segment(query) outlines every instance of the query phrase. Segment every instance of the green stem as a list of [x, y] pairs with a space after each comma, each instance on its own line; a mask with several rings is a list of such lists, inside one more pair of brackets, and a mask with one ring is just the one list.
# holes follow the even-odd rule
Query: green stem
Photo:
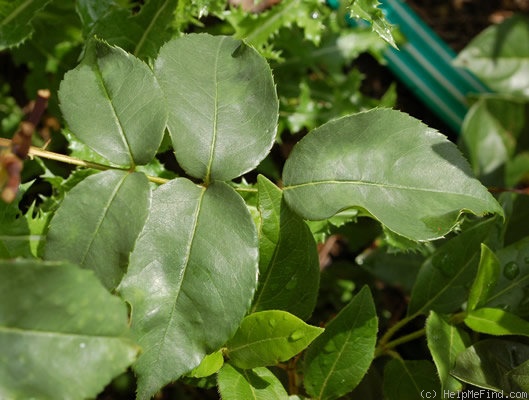
[[375, 357], [379, 356], [383, 354], [388, 354], [393, 351], [394, 348], [400, 345], [411, 341], [424, 336], [426, 332], [425, 327], [416, 331], [398, 338], [390, 342], [386, 343], [381, 347], [380, 343], [375, 352]]
[[379, 347], [385, 347], [386, 345], [396, 332], [397, 332], [411, 321], [416, 318], [419, 314], [420, 313], [416, 313], [412, 315], [402, 319], [389, 328], [381, 338], [379, 341]]

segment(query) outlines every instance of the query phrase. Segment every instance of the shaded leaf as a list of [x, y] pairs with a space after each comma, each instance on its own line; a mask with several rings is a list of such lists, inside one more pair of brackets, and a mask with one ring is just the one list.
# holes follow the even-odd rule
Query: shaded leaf
[[308, 325], [298, 318], [284, 311], [274, 310], [268, 310], [250, 314], [244, 318], [239, 328], [235, 334], [227, 343], [227, 353], [231, 363], [237, 367], [247, 369], [265, 366], [273, 366], [282, 361], [288, 360], [303, 350], [318, 336], [323, 332], [323, 328]]
[[378, 324], [374, 303], [368, 288], [364, 287], [351, 301], [326, 327], [324, 333], [317, 338], [307, 350], [305, 357], [304, 370], [304, 384], [308, 394], [319, 400], [328, 399], [335, 399], [353, 390], [360, 382], [367, 371], [374, 357]]
[[256, 167], [267, 155], [275, 138], [278, 110], [278, 102], [270, 68], [263, 57], [239, 40], [224, 36], [212, 36], [205, 34], [191, 34], [168, 42], [162, 48], [155, 64], [155, 72], [169, 103], [169, 117], [168, 126], [178, 162], [189, 175], [209, 181], [216, 180], [231, 180]]
[[463, 389], [463, 385], [451, 376], [450, 372], [454, 366], [457, 355], [465, 350], [470, 340], [466, 332], [451, 324], [442, 316], [431, 311], [426, 323], [426, 334], [428, 346], [437, 370], [438, 375], [441, 383], [441, 389], [443, 393], [447, 390], [453, 392], [457, 392]]
[[154, 157], [162, 140], [167, 120], [166, 101], [151, 69], [143, 62], [119, 48], [110, 46], [100, 40], [94, 40], [89, 43], [86, 56], [81, 64], [66, 74], [60, 86], [59, 95], [61, 109], [70, 129], [75, 136], [111, 162], [123, 166], [130, 166], [149, 163]]
[[384, 371], [384, 392], [386, 400], [418, 400], [426, 398], [435, 398], [441, 391], [434, 366], [431, 362], [423, 360], [413, 361], [408, 360], [392, 359], [386, 365]]
[[259, 210], [261, 217], [259, 249], [260, 258], [259, 263], [260, 276], [258, 289], [254, 299], [252, 308], [255, 312], [270, 309], [278, 309], [290, 312], [302, 319], [308, 318], [313, 310], [317, 299], [320, 271], [316, 244], [310, 230], [302, 219], [292, 211], [282, 199], [282, 191], [260, 174], [258, 178]]
[[529, 392], [529, 361], [525, 361], [517, 367], [508, 372], [508, 378], [517, 385], [525, 392]]
[[122, 301], [108, 293], [90, 271], [83, 270], [69, 264], [21, 260], [12, 262], [4, 261], [0, 262], [0, 374], [0, 399], [77, 399], [94, 398], [115, 377], [124, 371], [134, 360], [139, 349], [128, 337], [128, 325], [127, 308]]
[[403, 113], [387, 109], [376, 109], [331, 121], [316, 129], [297, 143], [285, 165], [283, 176], [285, 198], [294, 211], [308, 219], [325, 219], [346, 208], [356, 208], [378, 220], [389, 230], [408, 239], [422, 241], [439, 238], [454, 229], [464, 211], [479, 215], [494, 213], [503, 214], [503, 210], [492, 196], [471, 174], [469, 167], [455, 146], [442, 135]]
[[132, 332], [144, 350], [134, 367], [138, 377], [138, 399], [147, 399], [163, 386], [198, 366], [206, 354], [216, 351], [233, 335], [249, 307], [257, 283], [258, 249], [256, 228], [243, 201], [226, 183], [216, 182], [206, 188], [196, 185], [184, 178], [177, 178], [159, 187], [153, 194], [150, 214], [131, 255], [129, 268], [118, 290], [132, 306]]
[[529, 40], [529, 20], [526, 16], [518, 15], [504, 21], [500, 24], [492, 25], [477, 36], [460, 52], [455, 61], [456, 65], [468, 68], [472, 72], [493, 90], [500, 93], [514, 94], [529, 97], [529, 48], [526, 44]]
[[20, 44], [34, 33], [31, 21], [43, 7], [51, 1], [49, 0], [2, 0], [0, 3], [0, 51]]
[[420, 269], [412, 291], [407, 315], [413, 315], [417, 313], [427, 313], [431, 310], [441, 313], [449, 313], [458, 310], [466, 300], [468, 295], [468, 284], [474, 279], [479, 261], [481, 243], [485, 241], [495, 224], [495, 219], [489, 219], [480, 222], [443, 244], [426, 260]]
[[512, 341], [496, 339], [487, 339], [474, 344], [458, 355], [454, 369], [451, 372], [453, 376], [467, 383], [486, 389], [509, 392], [519, 390], [517, 386], [510, 378], [509, 373], [514, 369], [529, 359], [529, 346], [524, 344]]
[[45, 260], [68, 260], [84, 268], [93, 270], [107, 288], [114, 289], [119, 283], [127, 267], [130, 253], [147, 217], [151, 193], [148, 180], [144, 174], [124, 171], [109, 170], [88, 177], [69, 191], [51, 221], [45, 247]]
[[225, 364], [218, 374], [218, 387], [223, 400], [287, 400], [289, 397], [282, 384], [274, 374], [266, 368], [262, 367], [249, 370], [245, 370], [239, 369], [229, 364]]
[[477, 332], [493, 335], [520, 335], [529, 336], [529, 323], [521, 318], [513, 314], [503, 310], [495, 308], [479, 308], [468, 313], [464, 320], [465, 324], [473, 330]]
[[20, 257], [31, 257], [31, 250], [30, 246], [33, 239], [30, 234], [27, 218], [19, 211], [17, 202], [9, 204], [0, 199], [0, 259], [6, 259]]
[[500, 262], [496, 256], [485, 244], [481, 244], [481, 254], [476, 277], [471, 287], [467, 304], [467, 310], [471, 311], [486, 304], [486, 303], [498, 280], [500, 272]]

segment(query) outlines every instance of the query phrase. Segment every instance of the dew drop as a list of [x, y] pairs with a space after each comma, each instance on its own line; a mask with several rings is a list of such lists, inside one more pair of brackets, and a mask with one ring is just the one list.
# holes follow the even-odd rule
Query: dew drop
[[277, 326], [277, 322], [274, 318], [270, 318], [268, 321], [268, 323], [271, 328], [275, 328], [276, 324]]
[[81, 342], [79, 345], [80, 348], [83, 349], [87, 346], [86, 345], [84, 342]]
[[436, 256], [432, 259], [432, 265], [440, 271], [444, 275], [448, 277], [452, 277], [457, 273], [456, 265], [451, 258], [449, 254], [446, 253]]
[[297, 279], [295, 278], [291, 278], [287, 284], [286, 284], [285, 288], [288, 290], [293, 290], [297, 285]]
[[524, 262], [527, 264], [529, 264], [529, 256], [528, 256], [524, 258]]
[[301, 339], [305, 336], [302, 330], [296, 330], [290, 334], [289, 339], [291, 341], [297, 341]]
[[333, 341], [329, 341], [328, 344], [327, 342], [323, 348], [323, 352], [329, 354], [330, 354], [336, 351], [337, 349], [335, 344]]
[[512, 280], [516, 278], [520, 273], [520, 269], [517, 263], [513, 261], [506, 264], [503, 269], [503, 274], [507, 279]]

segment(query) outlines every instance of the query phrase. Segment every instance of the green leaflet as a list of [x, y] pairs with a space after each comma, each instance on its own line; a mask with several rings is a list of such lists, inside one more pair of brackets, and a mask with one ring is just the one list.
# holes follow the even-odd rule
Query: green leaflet
[[423, 360], [413, 361], [396, 359], [392, 359], [386, 365], [384, 371], [384, 389], [385, 399], [390, 400], [419, 400], [425, 398], [437, 398], [438, 394], [440, 399], [441, 390], [434, 366], [430, 361]]
[[317, 249], [313, 236], [305, 222], [298, 215], [291, 211], [287, 204], [283, 201], [282, 191], [260, 174], [258, 181], [259, 211], [261, 217], [261, 222], [259, 236], [259, 252], [260, 256], [259, 265], [260, 275], [258, 289], [252, 307], [255, 312], [268, 309], [277, 309], [287, 311], [303, 319], [307, 319], [311, 314], [315, 306], [318, 290], [320, 270]]
[[500, 262], [496, 256], [485, 244], [481, 244], [481, 254], [476, 277], [471, 287], [467, 303], [467, 310], [471, 311], [485, 304], [489, 298], [497, 283], [500, 272]]
[[415, 241], [424, 241], [439, 238], [452, 230], [464, 211], [479, 215], [491, 213], [503, 214], [503, 210], [492, 196], [471, 174], [469, 167], [457, 148], [442, 135], [403, 113], [387, 109], [376, 109], [329, 122], [314, 130], [297, 144], [286, 162], [283, 175], [285, 200], [294, 210], [307, 219], [325, 219], [346, 208], [357, 208], [378, 220], [392, 232]]
[[31, 21], [43, 7], [51, 1], [49, 0], [0, 0], [0, 51], [20, 44], [33, 34], [33, 27]]
[[420, 269], [413, 288], [408, 309], [409, 316], [419, 313], [427, 313], [431, 310], [441, 313], [447, 313], [457, 311], [467, 299], [468, 293], [467, 285], [474, 279], [479, 262], [481, 243], [485, 241], [495, 224], [495, 219], [489, 219], [480, 222], [443, 244], [425, 261]]
[[381, 3], [376, 0], [353, 0], [351, 6], [351, 16], [364, 19], [372, 24], [372, 29], [383, 39], [389, 44], [395, 48], [397, 48], [392, 32], [393, 26], [389, 24], [385, 18], [383, 11], [377, 6]]
[[477, 332], [493, 335], [518, 335], [529, 336], [529, 322], [513, 314], [503, 310], [495, 308], [479, 308], [468, 313], [464, 320], [465, 324], [473, 330]]
[[93, 270], [107, 288], [114, 289], [119, 283], [127, 267], [130, 253], [147, 217], [151, 193], [148, 181], [144, 174], [124, 171], [109, 170], [87, 177], [66, 194], [65, 198], [51, 221], [45, 247], [45, 260], [68, 260], [84, 268]]
[[213, 353], [206, 355], [198, 366], [188, 373], [188, 376], [195, 378], [200, 378], [209, 376], [219, 371], [224, 364], [224, 360], [223, 355], [221, 350], [220, 350]]
[[45, 263], [38, 261], [0, 261], [0, 399], [28, 399], [33, 398], [45, 400], [94, 398], [112, 378], [123, 372], [134, 360], [139, 349], [128, 337], [127, 308], [121, 300], [109, 294], [90, 271], [83, 270], [67, 263]]
[[206, 187], [198, 186], [184, 178], [177, 178], [159, 187], [153, 194], [150, 214], [131, 254], [129, 267], [118, 290], [132, 308], [132, 332], [144, 350], [134, 367], [138, 377], [138, 399], [148, 399], [160, 388], [196, 367], [207, 354], [217, 350], [234, 334], [249, 307], [257, 282], [258, 260], [258, 248], [256, 228], [242, 199], [226, 183], [216, 182]]
[[282, 361], [288, 360], [303, 350], [317, 337], [322, 333], [324, 329], [308, 325], [298, 318], [284, 311], [274, 310], [255, 312], [245, 317], [236, 333], [227, 343], [227, 353], [231, 363], [239, 368], [250, 369], [263, 366], [273, 366]]
[[0, 200], [0, 259], [6, 259], [20, 257], [31, 257], [30, 244], [32, 240], [27, 219], [22, 214], [18, 207], [17, 202], [8, 204]]
[[262, 367], [249, 370], [242, 370], [232, 366], [229, 364], [225, 364], [218, 374], [218, 387], [223, 400], [288, 400], [288, 395], [278, 378], [270, 371], [266, 368]]
[[436, 366], [438, 375], [441, 382], [441, 390], [455, 392], [462, 390], [463, 385], [449, 374], [454, 366], [457, 355], [465, 350], [466, 346], [470, 341], [468, 334], [464, 331], [455, 326], [450, 324], [444, 317], [431, 311], [426, 323], [426, 334], [428, 347], [432, 355], [433, 360]]
[[481, 388], [507, 392], [520, 390], [516, 382], [520, 378], [510, 374], [517, 374], [516, 368], [522, 365], [529, 360], [529, 346], [522, 343], [508, 340], [492, 339], [488, 339], [476, 343], [468, 348], [457, 356], [455, 367], [451, 372], [451, 374], [462, 381]]
[[110, 46], [100, 40], [94, 40], [89, 43], [86, 56], [81, 64], [66, 74], [60, 86], [59, 95], [61, 109], [70, 129], [75, 136], [112, 163], [123, 166], [130, 166], [147, 164], [154, 158], [163, 137], [167, 118], [166, 104], [163, 94], [150, 68], [143, 62], [119, 48]]
[[205, 34], [190, 34], [166, 43], [161, 49], [155, 64], [155, 72], [168, 101], [169, 113], [168, 127], [178, 162], [189, 175], [207, 181], [233, 179], [254, 168], [266, 157], [274, 141], [278, 116], [278, 101], [270, 68], [264, 58], [241, 41], [225, 36], [213, 36]]
[[525, 16], [517, 15], [499, 24], [493, 25], [474, 38], [459, 54], [456, 59], [456, 65], [464, 67], [469, 69], [495, 92], [518, 95], [529, 98], [529, 49], [527, 45], [529, 38], [529, 19]]
[[360, 382], [367, 371], [374, 357], [378, 324], [375, 307], [369, 288], [364, 287], [351, 301], [326, 327], [324, 333], [315, 340], [306, 352], [304, 368], [304, 382], [307, 392], [317, 400], [335, 399], [354, 389]]

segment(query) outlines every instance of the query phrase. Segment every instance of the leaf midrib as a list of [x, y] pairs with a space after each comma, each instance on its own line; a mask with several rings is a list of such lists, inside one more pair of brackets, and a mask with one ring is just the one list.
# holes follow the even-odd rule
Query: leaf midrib
[[16, 18], [20, 13], [24, 11], [24, 9], [28, 7], [35, 0], [25, 0], [27, 1], [23, 3], [12, 11], [9, 15], [5, 16], [7, 17], [1, 21], [0, 26], [2, 26], [6, 25]]
[[113, 336], [93, 334], [86, 334], [71, 332], [65, 332], [45, 330], [31, 329], [26, 329], [15, 327], [0, 326], [0, 333], [16, 333], [20, 335], [33, 336], [60, 336], [85, 338], [92, 339], [96, 338], [115, 339], [127, 339], [118, 335], [113, 335]]
[[154, 24], [158, 19], [163, 10], [165, 9], [169, 1], [165, 0], [163, 4], [157, 11], [147, 27], [144, 31], [134, 50], [133, 54], [137, 57], [145, 42], [147, 37], [153, 28]]

